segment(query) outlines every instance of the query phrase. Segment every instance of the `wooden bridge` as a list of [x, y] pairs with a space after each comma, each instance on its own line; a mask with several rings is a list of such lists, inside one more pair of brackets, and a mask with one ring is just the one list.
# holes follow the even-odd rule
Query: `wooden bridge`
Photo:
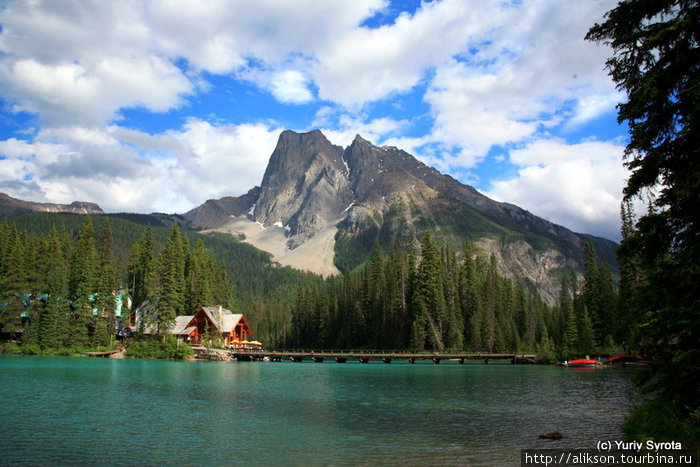
[[399, 359], [413, 364], [418, 360], [432, 360], [434, 364], [439, 364], [443, 361], [450, 361], [462, 364], [467, 360], [483, 360], [485, 364], [492, 360], [507, 360], [514, 364], [536, 363], [538, 357], [533, 354], [520, 354], [513, 352], [450, 352], [416, 353], [385, 351], [332, 350], [328, 351], [320, 350], [296, 350], [274, 351], [242, 349], [228, 350], [229, 355], [239, 361], [251, 361], [256, 360], [301, 362], [307, 360], [319, 363], [328, 360], [332, 360], [338, 363], [345, 363], [350, 360], [355, 360], [361, 363], [368, 363], [372, 361], [379, 361], [387, 364]]

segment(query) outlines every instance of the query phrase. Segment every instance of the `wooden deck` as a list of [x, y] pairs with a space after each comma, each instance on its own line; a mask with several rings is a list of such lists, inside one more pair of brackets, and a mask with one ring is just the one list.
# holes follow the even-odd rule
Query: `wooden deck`
[[82, 352], [82, 354], [91, 357], [100, 357], [107, 358], [114, 354], [121, 352], [124, 349], [117, 349], [115, 350], [108, 351], [102, 352]]
[[342, 364], [353, 360], [362, 363], [368, 363], [372, 361], [387, 363], [397, 360], [407, 361], [414, 364], [417, 360], [431, 360], [436, 364], [445, 361], [453, 361], [459, 363], [463, 363], [468, 360], [482, 360], [487, 363], [491, 360], [508, 360], [512, 363], [535, 363], [538, 355], [530, 354], [519, 354], [512, 352], [498, 352], [494, 353], [478, 352], [467, 353], [453, 352], [419, 353], [394, 352], [390, 351], [308, 351], [304, 350], [280, 351], [250, 350], [237, 349], [228, 351], [230, 356], [240, 361], [261, 360], [301, 362], [305, 360], [317, 362], [323, 362], [327, 360], [332, 360]]

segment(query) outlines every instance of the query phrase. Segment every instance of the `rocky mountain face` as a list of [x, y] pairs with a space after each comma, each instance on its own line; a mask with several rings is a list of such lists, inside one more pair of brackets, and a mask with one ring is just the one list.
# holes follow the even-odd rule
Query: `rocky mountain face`
[[[211, 200], [183, 215], [192, 225], [243, 234], [251, 243], [270, 252], [282, 263], [323, 273], [352, 269], [364, 261], [377, 241], [388, 249], [396, 240], [413, 241], [429, 229], [440, 239], [459, 249], [464, 238], [470, 239], [485, 256], [496, 255], [503, 275], [521, 278], [550, 302], [555, 301], [559, 286], [557, 272], [568, 269], [581, 270], [584, 243], [589, 240], [608, 261], [614, 261], [615, 243], [601, 238], [575, 233], [538, 217], [514, 205], [491, 200], [474, 189], [422, 163], [406, 152], [394, 147], [377, 147], [359, 136], [345, 149], [330, 143], [319, 130], [301, 134], [290, 131], [282, 132], [260, 185], [241, 197]], [[321, 268], [313, 258], [328, 258], [334, 263]]]
[[343, 149], [330, 143], [320, 131], [303, 134], [285, 131], [281, 135], [264, 174], [259, 197], [250, 216], [260, 224], [282, 226], [287, 232], [288, 246], [293, 249], [304, 243], [320, 231], [331, 222], [340, 217], [344, 210], [353, 200], [354, 195], [350, 187], [348, 170], [343, 158]]
[[0, 193], [0, 217], [6, 217], [37, 212], [60, 212], [86, 214], [103, 214], [102, 209], [96, 203], [75, 201], [70, 204], [39, 203], [17, 199], [10, 196], [4, 193]]
[[197, 228], [208, 228], [221, 225], [228, 221], [231, 217], [239, 216], [247, 212], [256, 201], [260, 193], [260, 187], [255, 187], [247, 193], [239, 197], [225, 197], [217, 200], [213, 199], [208, 200], [200, 206], [182, 215], [191, 226]]

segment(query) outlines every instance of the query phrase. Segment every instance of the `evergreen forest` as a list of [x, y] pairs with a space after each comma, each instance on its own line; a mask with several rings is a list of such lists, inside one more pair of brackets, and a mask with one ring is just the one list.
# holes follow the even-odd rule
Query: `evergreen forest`
[[[17, 340], [25, 353], [68, 353], [76, 348], [106, 348], [114, 345], [119, 322], [125, 323], [129, 313], [148, 301], [156, 311], [155, 327], [164, 336], [178, 315], [194, 314], [201, 306], [219, 305], [247, 316], [257, 338], [270, 348], [350, 348], [412, 350], [456, 350], [536, 352], [546, 361], [615, 350], [627, 337], [624, 326], [617, 318], [617, 296], [608, 264], [598, 259], [591, 243], [586, 245], [584, 276], [571, 272], [563, 273], [559, 303], [550, 306], [520, 282], [500, 275], [495, 257], [487, 258], [467, 240], [459, 252], [437, 242], [429, 230], [420, 241], [397, 241], [386, 254], [377, 243], [368, 261], [352, 271], [327, 279], [274, 264], [269, 255], [224, 234], [201, 234], [180, 228], [177, 222], [136, 215], [83, 216], [68, 214], [33, 214], [4, 219], [0, 226], [0, 322], [4, 338]], [[118, 309], [115, 295], [121, 291], [131, 298]]]
[[165, 336], [178, 315], [194, 314], [199, 307], [217, 304], [236, 312], [244, 313], [256, 332], [256, 338], [273, 345], [284, 340], [288, 319], [288, 303], [292, 303], [299, 285], [321, 281], [318, 277], [281, 267], [270, 261], [270, 256], [227, 235], [203, 235], [180, 228], [177, 222], [139, 215], [109, 215], [89, 216], [41, 213], [5, 218], [0, 225], [0, 331], [4, 340], [19, 344], [9, 348], [26, 353], [70, 354], [82, 350], [108, 349], [115, 345], [120, 322], [125, 326], [130, 313], [146, 302], [153, 308], [158, 334]]
[[608, 265], [597, 258], [592, 244], [586, 244], [585, 271], [582, 278], [572, 271], [563, 274], [561, 293], [557, 304], [550, 306], [518, 280], [511, 280], [499, 274], [495, 256], [483, 257], [468, 240], [459, 253], [437, 243], [429, 230], [419, 244], [397, 241], [387, 254], [376, 243], [367, 265], [353, 272], [330, 278], [323, 283], [304, 287], [300, 290], [292, 314], [292, 330], [288, 346], [302, 348], [353, 348], [429, 350], [452, 350], [536, 352], [543, 360], [565, 359], [577, 355], [613, 352], [627, 337], [626, 326], [617, 319], [617, 294]]

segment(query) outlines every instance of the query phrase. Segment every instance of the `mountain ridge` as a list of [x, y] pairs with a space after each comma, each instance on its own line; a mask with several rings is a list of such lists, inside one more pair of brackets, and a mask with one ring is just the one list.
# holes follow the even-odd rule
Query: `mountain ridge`
[[[430, 228], [440, 238], [457, 246], [467, 237], [485, 254], [497, 256], [502, 274], [512, 277], [519, 276], [552, 303], [558, 293], [559, 271], [570, 269], [581, 272], [584, 243], [590, 241], [615, 270], [614, 252], [617, 245], [612, 241], [590, 235], [577, 233], [538, 217], [514, 204], [498, 202], [421, 162], [409, 153], [395, 147], [378, 147], [358, 135], [347, 148], [334, 145], [318, 130], [302, 134], [287, 130], [282, 132], [259, 187], [237, 199], [237, 208], [207, 221], [201, 214], [207, 203], [186, 213], [183, 217], [206, 229], [219, 230], [243, 236], [250, 243], [273, 254], [281, 263], [307, 269], [327, 275], [354, 268], [368, 257], [373, 243], [378, 241], [387, 250], [397, 239], [413, 241]], [[315, 255], [327, 258], [323, 264], [308, 256], [316, 240], [319, 244]], [[304, 245], [306, 260], [294, 252]], [[253, 192], [259, 189], [259, 195], [256, 199]], [[333, 242], [327, 241], [333, 233]]]
[[37, 212], [58, 212], [88, 214], [103, 214], [104, 212], [97, 203], [81, 201], [74, 201], [69, 204], [47, 203], [42, 203], [22, 200], [10, 196], [4, 193], [0, 193], [0, 217], [6, 217]]
[[[358, 135], [346, 149], [332, 144], [319, 129], [304, 134], [286, 130], [281, 133], [261, 182], [243, 195], [211, 199], [181, 215], [159, 215], [158, 220], [176, 220], [200, 231], [217, 231], [231, 234], [268, 253], [281, 264], [327, 276], [354, 269], [368, 259], [373, 246], [377, 241], [387, 251], [397, 240], [414, 243], [429, 229], [441, 241], [459, 252], [464, 239], [470, 240], [483, 257], [496, 256], [500, 274], [521, 280], [552, 304], [558, 295], [560, 278], [568, 270], [583, 271], [583, 245], [589, 240], [615, 273], [617, 269], [615, 258], [616, 243], [600, 237], [575, 232], [538, 217], [514, 204], [492, 200], [471, 187], [422, 163], [406, 151], [390, 146], [378, 147]], [[23, 201], [0, 193], [0, 216], [4, 217], [34, 212], [104, 213], [96, 203], [77, 202], [67, 205]]]

